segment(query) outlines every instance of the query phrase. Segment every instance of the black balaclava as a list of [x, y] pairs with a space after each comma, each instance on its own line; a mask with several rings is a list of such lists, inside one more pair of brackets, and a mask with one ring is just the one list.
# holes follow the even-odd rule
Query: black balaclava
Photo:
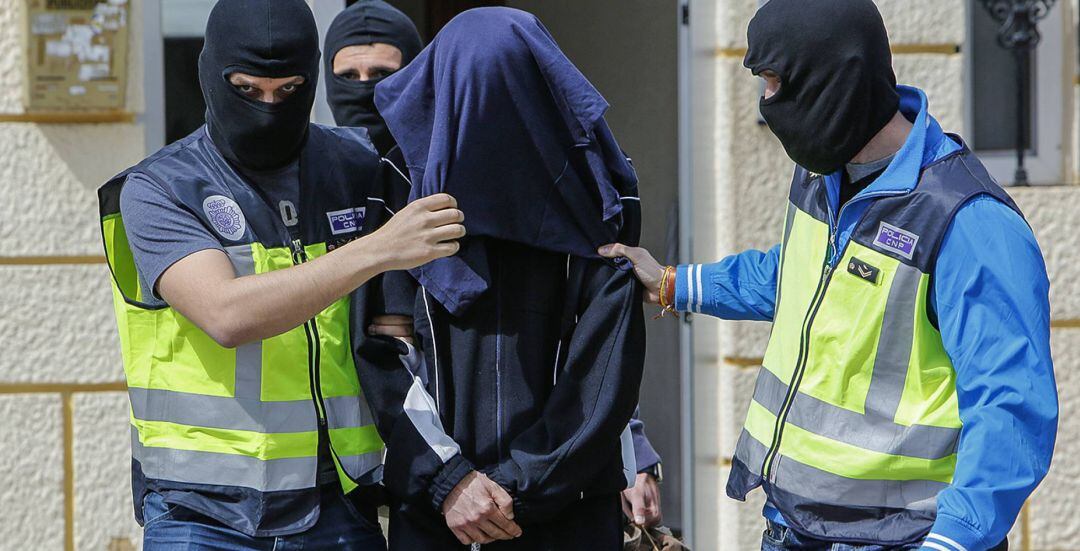
[[873, 0], [769, 0], [750, 21], [748, 32], [748, 50], [743, 63], [756, 75], [767, 70], [775, 72], [783, 82], [775, 96], [760, 101], [761, 114], [792, 160], [809, 171], [819, 174], [831, 174], [852, 159], [889, 121], [898, 110], [899, 100], [887, 32]]
[[374, 103], [375, 86], [385, 77], [363, 81], [348, 80], [333, 73], [333, 59], [339, 51], [348, 46], [382, 43], [396, 47], [402, 54], [401, 68], [411, 62], [422, 49], [422, 40], [413, 22], [402, 12], [381, 0], [360, 0], [336, 16], [327, 33], [325, 44], [325, 79], [328, 103], [338, 126], [365, 127], [378, 151], [383, 154], [392, 149], [395, 143]]
[[[243, 168], [258, 170], [279, 168], [296, 159], [307, 136], [310, 113], [314, 100], [319, 68], [318, 32], [313, 15], [304, 0], [219, 0], [211, 11], [207, 26], [204, 47], [199, 59], [199, 80], [207, 106], [207, 121], [211, 138], [225, 158]], [[259, 77], [279, 78], [301, 75], [306, 81], [289, 97], [280, 103], [270, 104], [244, 97], [227, 79], [235, 71]]]

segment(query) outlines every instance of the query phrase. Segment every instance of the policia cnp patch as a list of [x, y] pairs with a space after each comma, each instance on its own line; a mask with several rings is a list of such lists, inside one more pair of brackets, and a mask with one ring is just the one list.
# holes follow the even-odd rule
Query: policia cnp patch
[[847, 267], [847, 272], [873, 284], [877, 284], [879, 280], [880, 269], [879, 269], [852, 256]]

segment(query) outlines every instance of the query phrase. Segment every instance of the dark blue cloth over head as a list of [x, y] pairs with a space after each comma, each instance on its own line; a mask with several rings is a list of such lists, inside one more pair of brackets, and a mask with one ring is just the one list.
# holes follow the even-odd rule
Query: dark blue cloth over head
[[488, 263], [481, 239], [487, 237], [512, 241], [547, 250], [595, 259], [598, 246], [615, 241], [623, 222], [621, 201], [637, 197], [637, 178], [628, 158], [619, 148], [603, 117], [609, 104], [564, 54], [539, 20], [527, 12], [506, 8], [477, 8], [454, 17], [410, 65], [381, 82], [376, 89], [376, 105], [401, 148], [413, 182], [411, 199], [442, 192], [453, 194], [465, 214], [468, 234], [458, 255], [412, 270], [422, 285], [453, 314], [461, 314], [489, 286]]

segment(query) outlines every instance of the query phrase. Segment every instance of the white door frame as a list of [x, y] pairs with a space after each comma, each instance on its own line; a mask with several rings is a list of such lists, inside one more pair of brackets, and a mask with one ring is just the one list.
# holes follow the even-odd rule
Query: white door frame
[[[1066, 98], [1060, 78], [1063, 69], [1065, 56], [1063, 7], [1056, 5], [1039, 25], [1042, 41], [1034, 54], [1033, 79], [1034, 88], [1033, 115], [1031, 133], [1035, 146], [1025, 154], [1025, 165], [1030, 183], [1034, 185], [1061, 184], [1064, 180], [1065, 155], [1064, 150], [1067, 123], [1070, 119], [1066, 115], [1066, 100], [1072, 103], [1072, 97]], [[1014, 149], [993, 151], [978, 151], [977, 155], [994, 178], [1004, 185], [1012, 185], [1016, 167], [1016, 153]], [[971, 135], [975, 116], [993, 116], [985, 113], [975, 114], [972, 100], [973, 70], [972, 45], [969, 38], [973, 36], [973, 13], [967, 12], [966, 19], [968, 46], [964, 49], [965, 105], [965, 133]], [[967, 2], [966, 9], [984, 9], [975, 3]]]
[[142, 123], [144, 132], [144, 152], [148, 156], [165, 146], [165, 105], [163, 57], [162, 0], [145, 0], [141, 3], [142, 15], [142, 61], [144, 102], [143, 111], [137, 119]]
[[[678, 160], [679, 261], [682, 265], [690, 263], [693, 249], [693, 179], [692, 136], [693, 132], [692, 115], [694, 101], [692, 81], [692, 18], [695, 10], [701, 3], [690, 0], [680, 0], [677, 5], [676, 23], [678, 27]], [[695, 542], [695, 471], [694, 420], [694, 355], [693, 334], [690, 316], [684, 316], [680, 324], [679, 341], [680, 398], [681, 480], [681, 516], [684, 542], [693, 549]]]

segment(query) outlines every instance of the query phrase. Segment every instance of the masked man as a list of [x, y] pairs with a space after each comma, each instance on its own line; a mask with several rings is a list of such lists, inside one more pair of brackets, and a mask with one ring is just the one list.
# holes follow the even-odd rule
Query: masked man
[[745, 66], [766, 81], [761, 114], [797, 166], [789, 193], [782, 242], [766, 252], [748, 251], [711, 264], [662, 268], [645, 250], [617, 245], [602, 248], [602, 254], [629, 257], [654, 300], [665, 306], [731, 319], [773, 321], [773, 329], [727, 485], [727, 495], [740, 500], [760, 485], [767, 495], [763, 549], [917, 549], [940, 551], [981, 551], [1007, 548], [1006, 537], [1023, 503], [1048, 471], [1055, 439], [1058, 408], [1049, 342], [1048, 280], [1040, 250], [1021, 212], [957, 135], [946, 134], [929, 113], [927, 96], [918, 89], [896, 85], [885, 27], [872, 0], [827, 0], [808, 5], [800, 0], [770, 0], [750, 22]]
[[106, 253], [114, 280], [114, 296], [132, 409], [133, 490], [136, 518], [144, 527], [145, 549], [286, 549], [383, 549], [385, 545], [375, 515], [375, 482], [379, 480], [383, 446], [369, 415], [351, 353], [350, 326], [368, 322], [363, 300], [350, 302], [348, 295], [371, 280], [358, 294], [377, 295], [379, 273], [410, 268], [455, 253], [464, 230], [454, 200], [447, 195], [417, 201], [392, 218], [385, 215], [377, 154], [362, 132], [309, 124], [320, 55], [314, 18], [304, 0], [220, 0], [211, 11], [199, 65], [199, 79], [207, 106], [207, 125], [110, 180], [99, 192]]

